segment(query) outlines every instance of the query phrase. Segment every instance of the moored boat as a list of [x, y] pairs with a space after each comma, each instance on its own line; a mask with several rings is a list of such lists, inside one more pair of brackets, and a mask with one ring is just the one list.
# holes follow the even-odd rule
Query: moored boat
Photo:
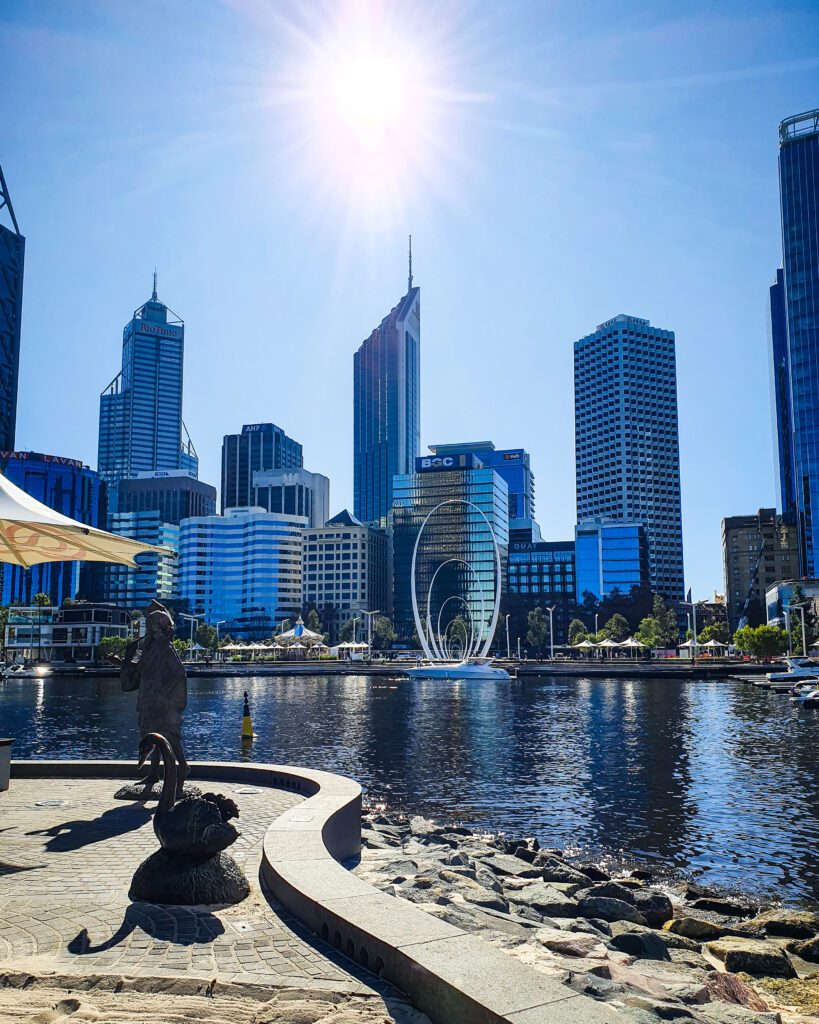
[[492, 658], [472, 657], [459, 662], [431, 662], [406, 670], [406, 674], [412, 678], [423, 679], [468, 680], [505, 681], [510, 679], [508, 672], [504, 669], [494, 666]]

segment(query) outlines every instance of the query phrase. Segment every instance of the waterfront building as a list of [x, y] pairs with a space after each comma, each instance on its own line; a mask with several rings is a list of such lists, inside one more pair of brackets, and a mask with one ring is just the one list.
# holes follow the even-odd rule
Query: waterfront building
[[140, 542], [165, 548], [163, 553], [150, 552], [138, 555], [134, 558], [138, 568], [134, 569], [123, 565], [109, 564], [102, 566], [96, 578], [101, 580], [99, 592], [106, 602], [133, 610], [143, 611], [154, 598], [163, 603], [176, 600], [178, 596], [178, 573], [179, 525], [163, 521], [158, 510], [150, 509], [144, 511], [116, 512], [109, 516], [109, 527], [112, 532]]
[[526, 614], [537, 607], [553, 609], [554, 643], [566, 643], [569, 624], [574, 616], [576, 587], [575, 541], [542, 541], [538, 531], [529, 530], [528, 539], [523, 529], [510, 530], [507, 577], [508, 608], [514, 621], [510, 622], [512, 636], [526, 636]]
[[579, 522], [575, 528], [576, 600], [581, 605], [587, 593], [601, 601], [611, 596], [615, 590], [624, 595], [629, 595], [634, 588], [644, 588], [649, 584], [650, 574], [649, 548], [645, 528], [641, 522], [619, 521], [600, 517]]
[[776, 418], [776, 444], [781, 512], [789, 518], [796, 514], [801, 575], [815, 577], [819, 571], [819, 537], [816, 533], [813, 510], [819, 507], [819, 314], [819, 121], [819, 109], [785, 119], [779, 126], [779, 166], [783, 267], [771, 292], [771, 339], [772, 385]]
[[212, 625], [223, 623], [221, 631], [238, 639], [267, 639], [284, 619], [297, 620], [302, 604], [302, 534], [308, 523], [305, 517], [268, 512], [260, 507], [229, 508], [224, 516], [194, 517], [181, 521], [179, 547], [179, 597], [187, 602], [191, 614]]
[[303, 446], [291, 438], [279, 427], [272, 423], [245, 424], [240, 434], [224, 435], [222, 448], [221, 497], [221, 511], [236, 507], [248, 507], [254, 504], [254, 493], [253, 476], [256, 471], [295, 469], [303, 467]]
[[158, 513], [160, 521], [178, 526], [182, 519], [197, 516], [207, 516], [216, 514], [216, 490], [212, 485], [202, 482], [190, 470], [179, 469], [137, 473], [137, 477], [120, 482], [118, 508], [121, 513], [138, 513], [154, 511]]
[[327, 477], [301, 468], [260, 470], [253, 473], [253, 505], [263, 507], [266, 511], [306, 517], [309, 527], [322, 527], [329, 517], [329, 492], [330, 482]]
[[411, 475], [420, 444], [420, 289], [412, 285], [411, 258], [407, 293], [362, 344], [354, 356], [354, 514], [361, 522], [384, 526], [392, 506], [393, 478], [397, 475]]
[[[430, 610], [433, 633], [444, 632], [448, 623], [460, 615], [479, 634], [488, 632], [498, 586], [503, 590], [509, 538], [508, 513], [508, 489], [505, 481], [493, 468], [485, 467], [477, 456], [471, 453], [448, 457], [445, 462], [437, 455], [417, 457], [412, 473], [396, 475], [393, 484], [392, 528], [393, 540], [393, 600], [395, 629], [402, 640], [411, 640], [415, 627], [412, 605], [412, 556], [422, 523], [427, 520], [418, 549], [416, 569], [416, 593], [423, 622], [426, 618], [427, 598], [431, 591]], [[501, 581], [497, 579], [496, 560], [492, 532], [501, 552]]]
[[786, 617], [786, 610], [793, 604], [805, 604], [805, 616], [812, 616], [815, 623], [819, 618], [819, 579], [784, 579], [776, 582], [766, 588], [764, 597], [765, 605], [765, 620], [767, 624], [786, 627], [788, 617], [791, 616], [791, 624], [801, 624], [801, 613], [796, 609], [791, 609]]
[[20, 345], [21, 339], [22, 305], [25, 248], [25, 239], [20, 231], [3, 173], [0, 166], [0, 214], [6, 210], [8, 225], [0, 223], [0, 450], [11, 451], [15, 447]]
[[728, 517], [722, 520], [722, 549], [724, 581], [729, 629], [733, 633], [740, 625], [749, 624], [755, 626], [765, 621], [765, 595], [767, 588], [779, 580], [793, 578], [798, 572], [798, 532], [795, 524], [776, 512], [776, 508], [761, 508], [756, 514]]
[[531, 470], [529, 453], [522, 449], [508, 449], [496, 450], [493, 442], [476, 442], [462, 444], [430, 445], [429, 449], [434, 455], [443, 459], [456, 455], [474, 453], [480, 460], [484, 467], [493, 468], [505, 480], [508, 490], [508, 514], [510, 525], [510, 530], [514, 528], [513, 523], [518, 520], [533, 520], [535, 513], [535, 499], [534, 476]]
[[[106, 520], [106, 489], [98, 474], [78, 460], [35, 452], [2, 450], [0, 454], [0, 472], [14, 484], [40, 502], [68, 517], [93, 527], [104, 527]], [[36, 564], [29, 569], [10, 564], [3, 566], [1, 604], [29, 605], [37, 593], [47, 593], [53, 605], [59, 605], [67, 598], [75, 599], [81, 591], [81, 562], [71, 561]]]
[[7, 660], [41, 660], [49, 662], [87, 664], [96, 661], [100, 641], [106, 637], [130, 638], [132, 631], [132, 618], [125, 608], [80, 602], [66, 607], [14, 606], [9, 607], [4, 639]]
[[185, 469], [197, 475], [198, 459], [182, 422], [184, 322], [158, 299], [155, 274], [152, 298], [137, 309], [123, 331], [122, 369], [102, 394], [100, 400], [98, 467], [101, 476], [109, 485], [110, 511], [116, 511], [117, 486], [121, 480], [135, 478], [138, 473]]
[[320, 527], [306, 529], [303, 538], [303, 604], [306, 609], [315, 609], [331, 640], [336, 640], [341, 626], [352, 618], [359, 619], [358, 637], [366, 637], [366, 619], [362, 612], [379, 611], [385, 616], [392, 617], [392, 591], [390, 575], [390, 546], [386, 532], [364, 525], [345, 509]]
[[669, 599], [683, 599], [684, 589], [676, 371], [674, 331], [653, 327], [648, 320], [620, 313], [574, 344], [575, 435], [577, 508], [578, 523], [593, 517], [644, 523], [648, 547], [650, 588]]

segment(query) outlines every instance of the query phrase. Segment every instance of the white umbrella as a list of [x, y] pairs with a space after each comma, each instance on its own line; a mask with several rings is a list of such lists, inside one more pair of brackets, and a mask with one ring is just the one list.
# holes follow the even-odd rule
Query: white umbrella
[[574, 648], [581, 648], [586, 649], [593, 648], [595, 645], [587, 639], [583, 640], [573, 645]]
[[717, 641], [715, 639], [711, 639], [704, 643], [699, 645], [700, 647], [715, 648], [726, 648], [728, 645], [725, 643]]
[[304, 650], [307, 648], [302, 644], [297, 642], [290, 645], [289, 650]]
[[89, 561], [114, 563], [135, 566], [134, 557], [145, 552], [170, 553], [170, 549], [145, 544], [83, 524], [49, 508], [0, 475], [0, 561], [25, 567], [46, 562], [71, 561]]

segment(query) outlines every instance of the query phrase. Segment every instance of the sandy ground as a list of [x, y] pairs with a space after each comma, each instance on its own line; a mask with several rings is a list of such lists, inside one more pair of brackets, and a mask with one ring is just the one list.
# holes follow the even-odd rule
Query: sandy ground
[[0, 1022], [6, 1024], [78, 1024], [91, 1021], [100, 1024], [233, 1024], [429, 1024], [428, 1019], [401, 1000], [353, 996], [296, 989], [272, 991], [250, 986], [216, 985], [211, 991], [208, 984], [180, 979], [125, 979], [108, 976], [66, 977], [40, 977], [24, 973], [0, 975]]

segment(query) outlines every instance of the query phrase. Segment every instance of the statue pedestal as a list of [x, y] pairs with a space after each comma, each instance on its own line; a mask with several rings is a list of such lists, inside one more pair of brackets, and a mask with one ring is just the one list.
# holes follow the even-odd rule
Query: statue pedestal
[[248, 881], [235, 861], [225, 851], [212, 855], [193, 855], [160, 849], [142, 862], [134, 874], [129, 892], [129, 898], [158, 904], [181, 905], [227, 905], [241, 902], [249, 895], [250, 889]]
[[[138, 801], [158, 800], [161, 794], [163, 784], [161, 780], [150, 787], [140, 780], [123, 785], [114, 795], [114, 799]], [[192, 797], [201, 797], [202, 791], [196, 786], [185, 782], [181, 799]]]

